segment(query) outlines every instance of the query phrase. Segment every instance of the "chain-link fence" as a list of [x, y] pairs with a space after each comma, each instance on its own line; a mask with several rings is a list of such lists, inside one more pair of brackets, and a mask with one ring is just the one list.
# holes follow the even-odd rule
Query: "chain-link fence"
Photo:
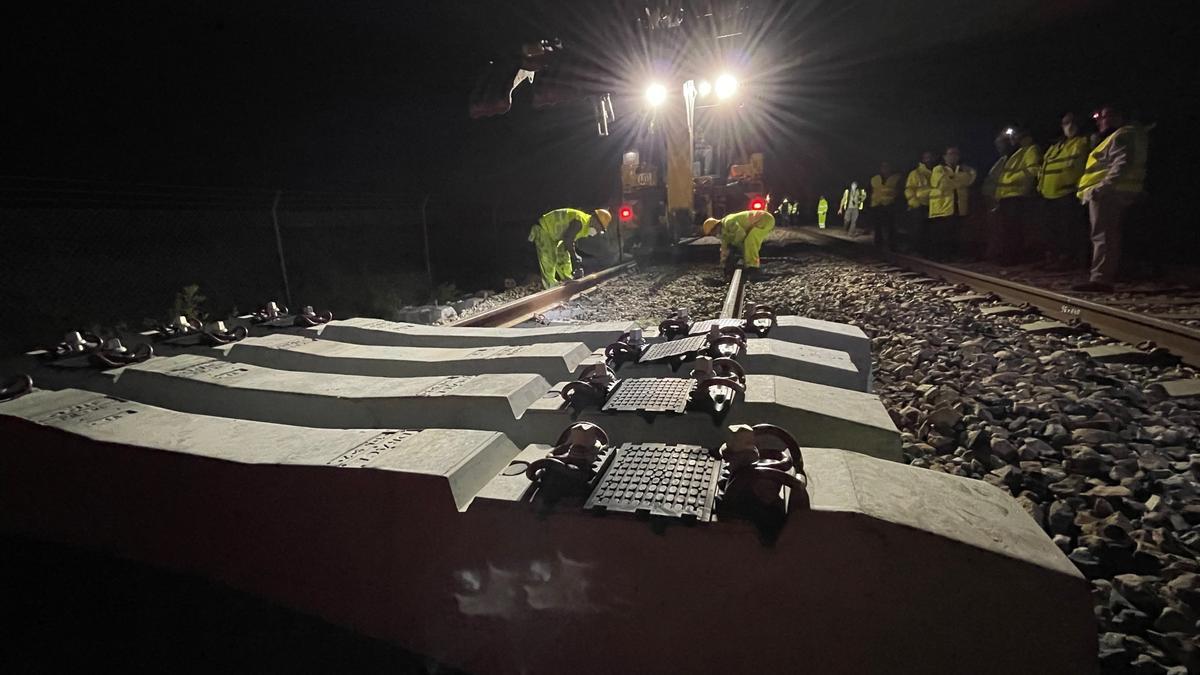
[[218, 318], [233, 310], [248, 311], [270, 300], [331, 310], [337, 315], [388, 316], [404, 305], [486, 288], [501, 288], [506, 277], [521, 279], [536, 269], [526, 236], [536, 213], [502, 216], [495, 208], [441, 195], [379, 195], [231, 190], [149, 186], [114, 188], [96, 183], [51, 184], [0, 179], [0, 310], [9, 319], [0, 337], [0, 354], [54, 342], [67, 330], [122, 325], [131, 328], [170, 318], [177, 294], [187, 286], [199, 286], [199, 310]]

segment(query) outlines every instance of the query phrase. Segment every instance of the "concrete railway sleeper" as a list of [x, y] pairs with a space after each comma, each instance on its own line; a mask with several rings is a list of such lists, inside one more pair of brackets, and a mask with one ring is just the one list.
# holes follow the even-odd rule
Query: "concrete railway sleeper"
[[[280, 315], [247, 322], [247, 338], [224, 326], [192, 330], [195, 344], [159, 340], [149, 355], [127, 340], [128, 361], [87, 362], [101, 371], [62, 366], [103, 350], [104, 339], [85, 335], [53, 361], [28, 362], [31, 375], [4, 385], [0, 426], [26, 446], [84, 458], [96, 476], [115, 470], [93, 446], [117, 449], [168, 485], [185, 471], [201, 480], [253, 484], [277, 469], [285, 487], [317, 495], [336, 488], [346, 513], [375, 513], [370, 494], [414, 491], [427, 497], [398, 504], [405, 517], [379, 525], [406, 549], [423, 551], [422, 567], [449, 573], [403, 601], [388, 588], [367, 604], [309, 598], [303, 584], [274, 585], [264, 571], [279, 561], [199, 557], [191, 569], [337, 622], [360, 626], [450, 665], [490, 672], [516, 671], [484, 625], [499, 615], [543, 634], [540, 613], [494, 605], [496, 579], [469, 576], [491, 562], [531, 556], [504, 533], [534, 532], [520, 540], [591, 570], [628, 569], [621, 550], [638, 550], [650, 558], [754, 562], [761, 573], [777, 561], [862, 587], [861, 564], [872, 568], [871, 594], [910, 614], [937, 611], [948, 635], [983, 618], [1025, 648], [966, 665], [976, 669], [1089, 671], [1097, 650], [1087, 583], [1101, 609], [1100, 657], [1111, 661], [1112, 634], [1140, 636], [1154, 660], [1192, 665], [1183, 624], [1198, 619], [1188, 593], [1199, 592], [1200, 508], [1200, 399], [1171, 395], [1194, 374], [1188, 365], [1115, 362], [1102, 337], [1022, 329], [1027, 320], [988, 310], [990, 300], [883, 267], [803, 251], [797, 258], [769, 258], [760, 281], [729, 286], [716, 269], [679, 266], [631, 270], [538, 312], [545, 319], [527, 328], [421, 326], [307, 313], [304, 324]], [[6, 481], [6, 529], [52, 528], [47, 536], [169, 566], [172, 560], [146, 554], [133, 529], [96, 542], [68, 526], [77, 511], [124, 513], [152, 495], [115, 488], [76, 503], [60, 497], [79, 488], [40, 463], [36, 456], [4, 457], [5, 471], [39, 490]], [[883, 629], [887, 612], [845, 606], [845, 594], [817, 594], [806, 602], [834, 620], [805, 624], [806, 668], [822, 642], [868, 633], [879, 646], [854, 657], [861, 668], [881, 667], [906, 649]], [[329, 542], [295, 561], [304, 583], [322, 586], [323, 558], [341, 555], [350, 579], [374, 562], [346, 552], [371, 549], [349, 530], [334, 538], [300, 506], [288, 525]], [[270, 520], [212, 537], [233, 549], [275, 536]], [[962, 651], [922, 646], [931, 673], [962, 671]], [[387, 437], [342, 442], [332, 460], [302, 444], [364, 429]], [[668, 622], [638, 601], [626, 608], [659, 639], [675, 639]], [[625, 580], [596, 571], [587, 584], [609, 599], [628, 596]], [[273, 455], [254, 440], [242, 447], [211, 445], [232, 428], [249, 439], [272, 439]], [[589, 659], [586, 672], [629, 668], [618, 652]], [[466, 617], [429, 630], [417, 628], [413, 607], [429, 615]], [[754, 662], [763, 668], [799, 667], [787, 649]], [[174, 515], [201, 507], [180, 502], [156, 515], [159, 531], [170, 529]], [[258, 509], [275, 497], [246, 489], [235, 509]], [[631, 578], [666, 589], [675, 583], [640, 565]], [[437, 540], [402, 524], [409, 518], [437, 524]], [[710, 668], [721, 653], [702, 649], [696, 668]], [[965, 593], [950, 604], [937, 590], [949, 583]], [[555, 670], [550, 660], [519, 665], [532, 673]], [[497, 323], [512, 322], [516, 309], [493, 314]], [[42, 501], [60, 495], [48, 520]], [[682, 517], [704, 527], [669, 528]], [[621, 514], [652, 520], [642, 529]], [[292, 473], [287, 464], [321, 465]], [[628, 645], [649, 637], [621, 634]]]

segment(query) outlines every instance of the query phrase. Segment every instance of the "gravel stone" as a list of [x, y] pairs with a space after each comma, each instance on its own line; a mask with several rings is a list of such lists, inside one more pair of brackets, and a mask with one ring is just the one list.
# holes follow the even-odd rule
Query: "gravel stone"
[[1166, 398], [1156, 382], [1198, 377], [1189, 365], [1098, 363], [1077, 352], [1081, 348], [1120, 344], [1082, 329], [1069, 335], [1032, 334], [1019, 328], [1039, 317], [982, 315], [975, 303], [949, 303], [947, 294], [869, 266], [814, 250], [802, 250], [798, 257], [768, 260], [763, 268], [767, 278], [749, 285], [747, 301], [774, 306], [777, 312], [857, 325], [871, 337], [876, 389], [903, 435], [905, 455], [915, 466], [985, 480], [1011, 492], [1087, 578], [1110, 585], [1097, 597], [1098, 651], [1105, 672], [1185, 672], [1195, 659], [1194, 637], [1200, 633], [1197, 578], [1200, 569], [1200, 397]]

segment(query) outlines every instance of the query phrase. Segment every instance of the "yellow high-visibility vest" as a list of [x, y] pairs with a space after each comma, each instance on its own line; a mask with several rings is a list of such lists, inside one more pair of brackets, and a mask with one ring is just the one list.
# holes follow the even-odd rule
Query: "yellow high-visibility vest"
[[931, 175], [931, 185], [929, 203], [929, 218], [935, 218], [956, 215], [964, 216], [968, 214], [968, 188], [976, 181], [976, 173], [973, 168], [960, 164], [955, 170], [944, 164], [934, 168]]
[[871, 178], [871, 188], [870, 207], [887, 206], [893, 204], [897, 195], [900, 178], [899, 174], [890, 174], [885, 181], [880, 173]]
[[1010, 155], [998, 180], [996, 188], [996, 199], [1001, 200], [1008, 198], [1028, 196], [1034, 193], [1042, 163], [1042, 153], [1040, 147], [1036, 145], [1032, 145], [1025, 148], [1018, 148]]
[[1044, 155], [1043, 164], [1037, 191], [1046, 199], [1056, 199], [1075, 194], [1090, 150], [1090, 143], [1086, 137], [1077, 136], [1072, 138], [1065, 138], [1051, 145]]
[[907, 176], [905, 186], [905, 196], [909, 209], [929, 205], [929, 193], [932, 170], [919, 163]]
[[561, 240], [570, 222], [574, 220], [579, 220], [582, 228], [576, 236], [576, 240], [589, 236], [590, 232], [590, 222], [593, 216], [587, 212], [570, 208], [563, 208], [548, 212], [539, 218], [538, 225], [546, 234], [555, 239]]
[[1089, 191], [1107, 180], [1110, 173], [1116, 172], [1107, 184], [1117, 191], [1130, 194], [1137, 194], [1143, 192], [1148, 148], [1148, 135], [1143, 127], [1136, 125], [1126, 125], [1113, 132], [1093, 149], [1089, 155], [1078, 187], [1077, 196], [1083, 199]]

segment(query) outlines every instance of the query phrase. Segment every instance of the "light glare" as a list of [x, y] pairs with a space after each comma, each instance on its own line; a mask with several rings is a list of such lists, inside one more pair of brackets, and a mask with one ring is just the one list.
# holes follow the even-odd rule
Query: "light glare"
[[736, 78], [729, 74], [723, 74], [716, 80], [715, 89], [718, 98], [722, 99], [726, 99], [734, 95], [738, 87], [738, 83]]
[[707, 97], [712, 91], [712, 86], [710, 82], [706, 80], [700, 80], [697, 86], [698, 93], [701, 98]]
[[649, 86], [646, 91], [646, 102], [652, 107], [657, 107], [666, 101], [667, 93], [663, 85], [655, 83]]

